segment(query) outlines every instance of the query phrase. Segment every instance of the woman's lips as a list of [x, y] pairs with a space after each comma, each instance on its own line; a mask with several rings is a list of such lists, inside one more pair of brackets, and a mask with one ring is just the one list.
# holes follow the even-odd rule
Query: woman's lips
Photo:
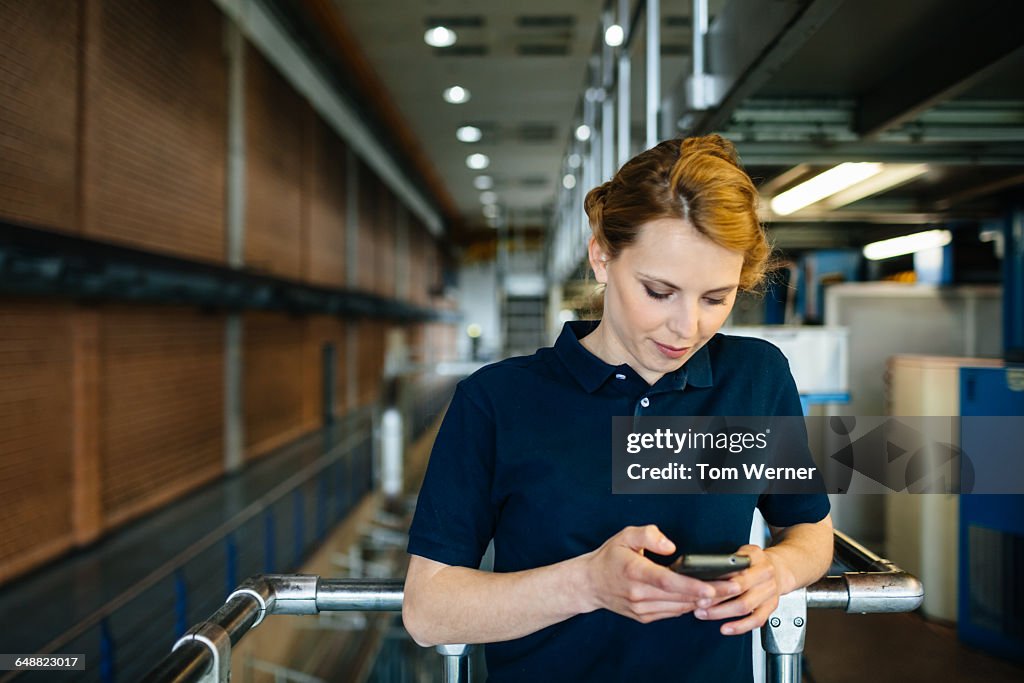
[[663, 355], [672, 359], [677, 359], [682, 357], [687, 354], [691, 347], [678, 348], [661, 344], [657, 342], [654, 342]]

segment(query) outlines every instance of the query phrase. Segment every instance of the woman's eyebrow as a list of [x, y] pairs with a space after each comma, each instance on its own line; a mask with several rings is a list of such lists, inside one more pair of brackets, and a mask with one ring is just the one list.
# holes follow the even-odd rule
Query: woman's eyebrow
[[[666, 280], [639, 272], [635, 273], [638, 277], [658, 283], [675, 290], [680, 290], [680, 288], [672, 283]], [[728, 285], [705, 291], [704, 295], [723, 293], [727, 293], [737, 288], [739, 286], [735, 284], [731, 285]]]

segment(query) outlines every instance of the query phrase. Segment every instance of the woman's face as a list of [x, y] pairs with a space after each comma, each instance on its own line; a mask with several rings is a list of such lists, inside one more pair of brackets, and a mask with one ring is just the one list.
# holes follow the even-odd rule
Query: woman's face
[[642, 225], [637, 240], [613, 261], [591, 240], [590, 259], [597, 281], [606, 284], [603, 322], [607, 327], [603, 341], [611, 356], [629, 364], [651, 385], [666, 373], [678, 369], [720, 329], [734, 306], [744, 255], [717, 245], [682, 219], [661, 218]]

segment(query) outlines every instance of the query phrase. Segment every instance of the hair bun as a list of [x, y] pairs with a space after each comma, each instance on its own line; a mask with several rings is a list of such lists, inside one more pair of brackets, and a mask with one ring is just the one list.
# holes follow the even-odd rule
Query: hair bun
[[590, 190], [586, 196], [584, 202], [584, 209], [587, 215], [592, 231], [599, 242], [603, 244], [605, 240], [603, 232], [603, 216], [606, 200], [611, 187], [612, 181], [608, 181]]

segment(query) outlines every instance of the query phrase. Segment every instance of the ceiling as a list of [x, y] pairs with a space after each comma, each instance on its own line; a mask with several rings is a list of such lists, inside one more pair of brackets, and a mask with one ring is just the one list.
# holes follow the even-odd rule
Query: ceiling
[[[927, 163], [927, 172], [902, 185], [830, 212], [815, 207], [769, 224], [791, 247], [853, 243], [915, 224], [977, 219], [997, 213], [1007, 196], [1016, 196], [1024, 183], [1024, 3], [1009, 0], [711, 0], [707, 63], [722, 97], [710, 110], [692, 110], [685, 97], [691, 38], [690, 2], [661, 0], [662, 81], [668, 132], [674, 120], [682, 123], [672, 134], [721, 131], [735, 141], [751, 176], [773, 194], [844, 160]], [[590, 76], [587, 60], [596, 52], [602, 0], [519, 0], [510, 3], [451, 0], [293, 0], [298, 8], [328, 5], [377, 76], [370, 96], [391, 102], [408, 145], [418, 149], [420, 175], [435, 174], [431, 195], [449, 212], [451, 240], [461, 244], [492, 235], [473, 178], [489, 174], [510, 228], [549, 229], [569, 148]], [[644, 39], [640, 30], [628, 48], [633, 57], [632, 118], [634, 152], [643, 136]], [[431, 48], [423, 40], [426, 29], [441, 23], [455, 30], [459, 38], [452, 48]], [[472, 93], [468, 102], [454, 106], [441, 99], [444, 88], [460, 84]], [[455, 130], [468, 123], [482, 129], [483, 139], [471, 144], [456, 141]], [[465, 158], [476, 151], [488, 154], [492, 163], [484, 172], [468, 169]]]

